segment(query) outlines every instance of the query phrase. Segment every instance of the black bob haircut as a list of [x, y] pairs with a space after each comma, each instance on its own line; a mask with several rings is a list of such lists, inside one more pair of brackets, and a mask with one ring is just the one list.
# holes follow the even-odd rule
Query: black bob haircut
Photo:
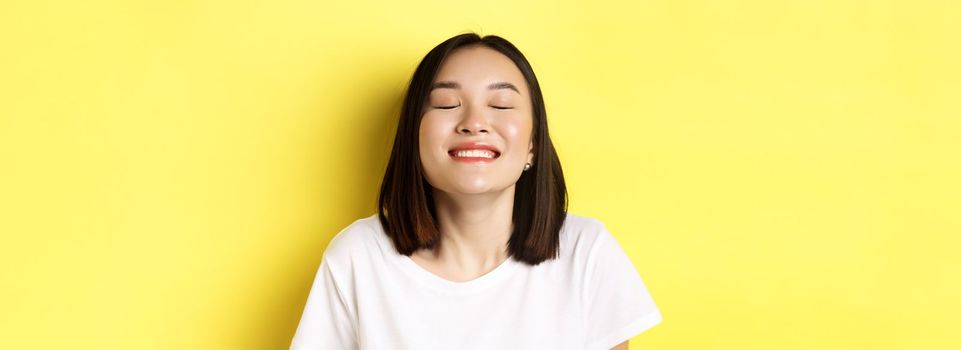
[[430, 50], [418, 65], [412, 77], [404, 99], [390, 157], [384, 175], [378, 199], [378, 215], [380, 222], [399, 253], [408, 256], [420, 249], [435, 249], [440, 239], [431, 187], [424, 176], [419, 151], [419, 131], [425, 103], [436, 75], [444, 59], [452, 52], [461, 47], [479, 45], [496, 50], [513, 61], [526, 80], [532, 101], [533, 127], [533, 165], [528, 171], [524, 171], [516, 183], [512, 217], [513, 231], [508, 242], [508, 256], [532, 266], [559, 256], [559, 233], [567, 215], [567, 192], [560, 162], [549, 135], [544, 101], [537, 79], [527, 59], [512, 43], [496, 35], [480, 36], [474, 33], [465, 33], [451, 37]]

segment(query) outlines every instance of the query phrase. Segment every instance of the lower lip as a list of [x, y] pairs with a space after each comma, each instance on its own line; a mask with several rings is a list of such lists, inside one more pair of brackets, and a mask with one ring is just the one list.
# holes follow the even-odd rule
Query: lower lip
[[494, 158], [476, 157], [459, 157], [451, 155], [451, 158], [456, 161], [470, 163], [487, 163], [495, 161], [498, 157], [496, 155]]

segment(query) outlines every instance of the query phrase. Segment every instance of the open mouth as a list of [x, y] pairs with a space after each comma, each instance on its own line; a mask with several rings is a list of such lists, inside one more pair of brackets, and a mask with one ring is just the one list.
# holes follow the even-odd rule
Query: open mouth
[[500, 155], [500, 153], [495, 151], [482, 149], [472, 149], [470, 150], [453, 150], [448, 152], [449, 155], [456, 160], [492, 160], [497, 159]]

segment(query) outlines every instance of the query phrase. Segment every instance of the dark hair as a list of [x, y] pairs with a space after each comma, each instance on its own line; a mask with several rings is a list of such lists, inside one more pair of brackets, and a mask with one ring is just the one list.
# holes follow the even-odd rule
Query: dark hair
[[402, 107], [392, 150], [381, 186], [378, 203], [378, 218], [399, 253], [409, 256], [419, 248], [434, 249], [440, 240], [431, 186], [425, 179], [419, 152], [419, 130], [425, 104], [432, 84], [443, 61], [455, 49], [470, 45], [482, 45], [495, 50], [511, 59], [523, 74], [529, 88], [533, 110], [533, 165], [528, 171], [524, 171], [516, 183], [512, 217], [513, 229], [508, 244], [508, 256], [534, 266], [559, 254], [559, 234], [567, 213], [567, 193], [560, 162], [549, 136], [544, 102], [537, 79], [528, 61], [516, 47], [504, 38], [494, 35], [480, 36], [474, 33], [464, 33], [445, 40], [426, 54], [412, 76]]

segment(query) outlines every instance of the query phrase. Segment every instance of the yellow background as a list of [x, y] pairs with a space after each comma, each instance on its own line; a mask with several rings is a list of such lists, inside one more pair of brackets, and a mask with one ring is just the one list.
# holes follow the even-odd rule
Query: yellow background
[[961, 64], [961, 7], [956, 1], [753, 1], [475, 2], [165, 1], [62, 1], [6, 0], [0, 6], [0, 349], [284, 349], [289, 345], [324, 247], [337, 230], [372, 212], [405, 86], [420, 58], [439, 41], [464, 31], [503, 35], [529, 57], [543, 86], [551, 128], [571, 191], [571, 212], [603, 220], [630, 255], [662, 311], [665, 321], [630, 342], [638, 349], [960, 349], [961, 241]]

